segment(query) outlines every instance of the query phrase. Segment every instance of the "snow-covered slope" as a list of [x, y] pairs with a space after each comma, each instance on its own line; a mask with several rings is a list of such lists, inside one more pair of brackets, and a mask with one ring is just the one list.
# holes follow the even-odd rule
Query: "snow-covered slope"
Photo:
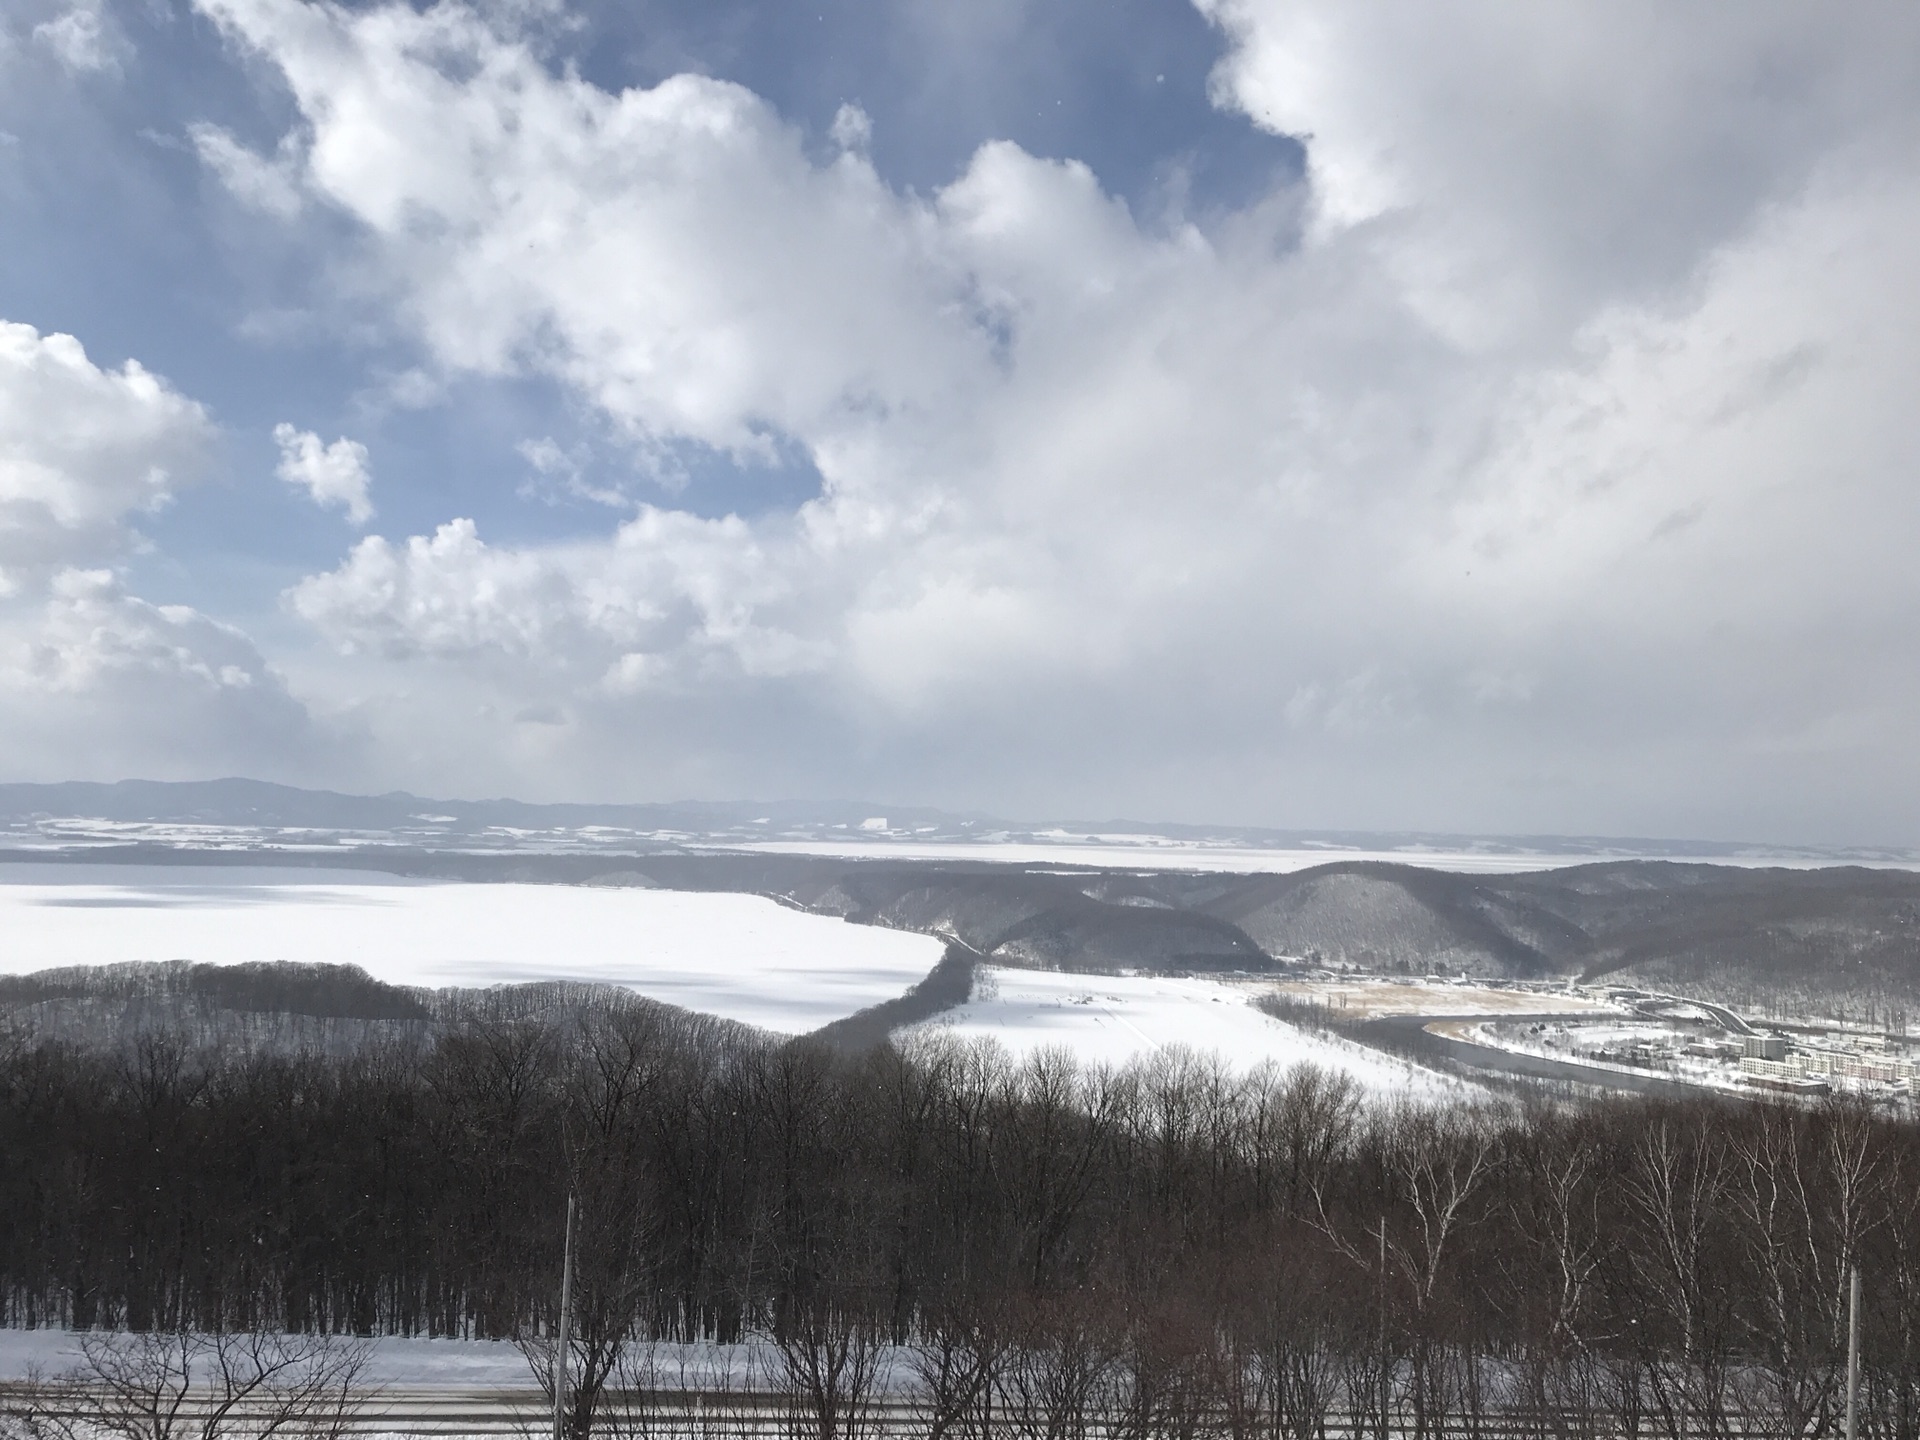
[[1350, 1041], [1314, 1034], [1268, 1016], [1250, 1004], [1254, 992], [1246, 986], [1204, 978], [1149, 976], [1105, 976], [983, 967], [977, 973], [973, 998], [966, 1004], [910, 1029], [911, 1034], [947, 1033], [965, 1039], [992, 1037], [1018, 1056], [1047, 1045], [1063, 1047], [1087, 1062], [1122, 1063], [1169, 1045], [1218, 1054], [1237, 1071], [1267, 1062], [1283, 1065], [1306, 1061], [1348, 1073], [1370, 1092], [1457, 1093], [1461, 1084]]

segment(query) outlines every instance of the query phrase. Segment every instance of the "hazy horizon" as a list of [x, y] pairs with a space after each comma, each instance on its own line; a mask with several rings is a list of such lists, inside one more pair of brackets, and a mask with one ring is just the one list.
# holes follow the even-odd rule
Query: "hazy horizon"
[[[1380, 860], [1466, 872], [1501, 873], [1619, 858], [1814, 868], [1840, 864], [1920, 868], [1920, 850], [1892, 845], [1812, 845], [1738, 837], [1573, 835], [1289, 828], [1161, 821], [1138, 817], [1007, 816], [845, 798], [717, 800], [528, 802], [512, 796], [424, 796], [401, 790], [373, 795], [306, 789], [230, 775], [209, 781], [0, 783], [0, 843], [55, 850], [91, 847], [107, 840], [214, 850], [234, 843], [300, 849], [306, 832], [325, 832], [331, 844], [423, 846], [480, 840], [493, 849], [604, 851], [659, 844], [791, 854], [935, 861], [983, 857], [1007, 864], [1130, 864], [1161, 868], [1283, 873], [1333, 861]], [[549, 826], [538, 835], [521, 827]]]

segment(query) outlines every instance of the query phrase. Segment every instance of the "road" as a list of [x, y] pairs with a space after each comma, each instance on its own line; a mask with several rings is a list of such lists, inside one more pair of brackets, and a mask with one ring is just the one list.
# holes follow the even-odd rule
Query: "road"
[[1376, 1037], [1382, 1048], [1395, 1049], [1419, 1059], [1445, 1059], [1485, 1073], [1597, 1086], [1622, 1092], [1698, 1098], [1704, 1088], [1681, 1081], [1638, 1075], [1529, 1055], [1434, 1034], [1426, 1026], [1447, 1021], [1483, 1022], [1494, 1017], [1503, 1022], [1565, 1022], [1566, 1014], [1542, 1014], [1538, 1015], [1464, 1016], [1414, 1015], [1380, 1017], [1358, 1028], [1358, 1038]]

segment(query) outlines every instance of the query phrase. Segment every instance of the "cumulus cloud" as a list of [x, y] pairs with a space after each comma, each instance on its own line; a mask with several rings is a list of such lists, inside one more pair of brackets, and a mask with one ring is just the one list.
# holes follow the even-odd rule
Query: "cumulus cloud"
[[326, 746], [304, 710], [244, 634], [183, 606], [156, 606], [129, 594], [111, 571], [68, 569], [53, 576], [39, 604], [0, 609], [0, 731], [12, 775], [67, 779], [77, 773], [107, 778], [131, 774], [197, 778], [250, 767], [266, 773], [290, 773], [314, 762]]
[[200, 473], [214, 429], [204, 409], [131, 359], [117, 370], [96, 367], [73, 336], [40, 333], [32, 326], [0, 321], [0, 568], [7, 573], [34, 572], [118, 547], [127, 517], [157, 509]]
[[[968, 355], [967, 325], [943, 312], [952, 290], [937, 258], [925, 255], [914, 213], [852, 152], [824, 169], [808, 162], [800, 135], [743, 87], [694, 75], [677, 76], [652, 89], [611, 95], [574, 76], [552, 77], [534, 54], [466, 7], [382, 8], [356, 15], [319, 7], [221, 0], [202, 8], [279, 65], [312, 124], [306, 142], [282, 147], [307, 191], [351, 212], [380, 240], [411, 320], [442, 365], [491, 374], [538, 367], [576, 386], [634, 433], [680, 435], [743, 455], [767, 455], [769, 431], [813, 433], [862, 408], [926, 404]], [[780, 206], [779, 225], [767, 225], [769, 203]]]
[[714, 521], [647, 507], [607, 545], [501, 550], [485, 545], [471, 520], [456, 520], [398, 547], [376, 536], [359, 543], [340, 570], [304, 581], [289, 594], [294, 609], [348, 647], [400, 658], [500, 654], [560, 677], [585, 663], [599, 672], [580, 677], [613, 690], [682, 683], [719, 675], [781, 675], [819, 666], [824, 654], [766, 619], [780, 603], [786, 565], [773, 564], [742, 521], [732, 518]]
[[1236, 43], [1214, 76], [1218, 97], [1272, 130], [1307, 139], [1314, 215], [1326, 230], [1374, 224], [1382, 256], [1425, 313], [1465, 343], [1556, 343], [1598, 305], [1651, 298], [1691, 275], [1714, 247], [1741, 234], [1766, 204], [1790, 200], [1832, 154], [1882, 134], [1890, 156], [1912, 131], [1920, 18], [1909, 7], [1869, 4], [1829, 16], [1782, 3], [1664, 6], [1650, 0], [1515, 8], [1489, 0], [1411, 10], [1386, 2], [1282, 4], [1277, 0], [1195, 0]]
[[113, 567], [131, 545], [133, 518], [157, 509], [202, 473], [215, 429], [203, 408], [131, 359], [116, 370], [96, 366], [72, 337], [0, 321], [0, 747], [12, 776], [206, 775], [250, 764], [265, 772], [292, 773], [327, 743], [247, 636], [186, 606], [156, 605], [130, 593]]
[[316, 505], [344, 510], [352, 524], [364, 527], [375, 514], [369, 495], [371, 482], [366, 445], [343, 437], [325, 445], [315, 432], [297, 430], [292, 424], [281, 422], [273, 431], [281, 456], [276, 472], [282, 481], [305, 490]]
[[[1818, 18], [1790, 7], [1406, 7], [1206, 0], [1232, 47], [1217, 76], [1219, 100], [1307, 142], [1308, 179], [1208, 228], [1140, 222], [1085, 167], [990, 143], [937, 193], [901, 193], [879, 178], [848, 115], [827, 160], [751, 92], [694, 75], [615, 95], [548, 66], [498, 21], [458, 4], [349, 11], [288, 0], [201, 0], [202, 8], [285, 75], [302, 122], [278, 153], [297, 195], [352, 217], [406, 330], [443, 373], [551, 377], [638, 444], [697, 443], [749, 459], [796, 447], [823, 478], [816, 500], [752, 521], [645, 507], [605, 536], [561, 544], [489, 543], [465, 520], [401, 542], [375, 536], [288, 596], [295, 611], [371, 666], [369, 686], [424, 660], [473, 690], [476, 714], [610, 715], [592, 763], [622, 762], [618, 736], [649, 716], [725, 770], [730, 718], [801, 771], [822, 734], [856, 732], [882, 786], [979, 763], [1000, 735], [1022, 751], [989, 785], [1050, 785], [1040, 803], [1096, 805], [1119, 772], [1140, 805], [1341, 823], [1703, 828], [1893, 823], [1920, 776], [1898, 737], [1919, 701], [1898, 647], [1920, 611], [1900, 550], [1916, 536], [1906, 473], [1919, 315], [1901, 256], [1920, 244], [1914, 14], [1872, 5]], [[1790, 800], [1751, 802], [1759, 779]]]
[[155, 606], [127, 594], [111, 570], [67, 570], [53, 577], [42, 626], [24, 648], [15, 668], [16, 681], [50, 693], [76, 694], [94, 690], [111, 676], [143, 676], [164, 682], [183, 680], [207, 694], [267, 689], [263, 661], [241, 633], [181, 606]]

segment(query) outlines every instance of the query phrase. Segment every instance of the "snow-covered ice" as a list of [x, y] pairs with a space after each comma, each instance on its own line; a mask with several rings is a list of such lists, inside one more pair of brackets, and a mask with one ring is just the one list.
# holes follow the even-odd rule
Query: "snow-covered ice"
[[1291, 849], [1132, 840], [1032, 841], [879, 839], [863, 838], [786, 840], [758, 842], [715, 841], [701, 847], [717, 851], [822, 856], [841, 859], [1083, 866], [1091, 868], [1145, 871], [1191, 871], [1241, 874], [1288, 873], [1336, 862], [1364, 861], [1402, 864], [1467, 873], [1506, 874], [1594, 863], [1596, 855], [1415, 849], [1379, 850], [1328, 848]]
[[0, 864], [0, 973], [126, 961], [186, 959], [219, 964], [264, 960], [357, 964], [385, 982], [429, 986], [474, 986], [558, 979], [612, 982], [659, 1000], [785, 1033], [802, 1033], [903, 992], [924, 977], [943, 953], [939, 939], [804, 913], [753, 895], [512, 883], [426, 883], [362, 872], [280, 869]]
[[849, 831], [842, 836], [743, 841], [733, 838], [677, 837], [691, 848], [722, 852], [821, 856], [841, 859], [1069, 866], [1140, 872], [1196, 872], [1281, 875], [1333, 863], [1370, 862], [1471, 874], [1493, 875], [1542, 871], [1623, 859], [1644, 859], [1734, 867], [1810, 870], [1844, 864], [1874, 868], [1920, 870], [1920, 858], [1907, 854], [1837, 852], [1821, 855], [1755, 849], [1752, 853], [1692, 853], [1682, 848], [1614, 847], [1540, 849], [1421, 845], [1358, 847], [1332, 845], [1295, 847], [1222, 844], [1167, 839], [1148, 835], [1064, 835], [1007, 840], [984, 836], [974, 839], [916, 838], [895, 832], [885, 837]]
[[1270, 1017], [1252, 1006], [1253, 990], [1208, 978], [1098, 975], [980, 967], [971, 1001], [911, 1029], [917, 1033], [949, 1033], [963, 1039], [992, 1036], [1018, 1057], [1046, 1045], [1066, 1048], [1085, 1061], [1120, 1064], [1170, 1045], [1219, 1054], [1234, 1069], [1246, 1070], [1266, 1060], [1284, 1066], [1304, 1060], [1347, 1073], [1369, 1091], [1399, 1093], [1459, 1090], [1457, 1082], [1343, 1039], [1315, 1034]]

